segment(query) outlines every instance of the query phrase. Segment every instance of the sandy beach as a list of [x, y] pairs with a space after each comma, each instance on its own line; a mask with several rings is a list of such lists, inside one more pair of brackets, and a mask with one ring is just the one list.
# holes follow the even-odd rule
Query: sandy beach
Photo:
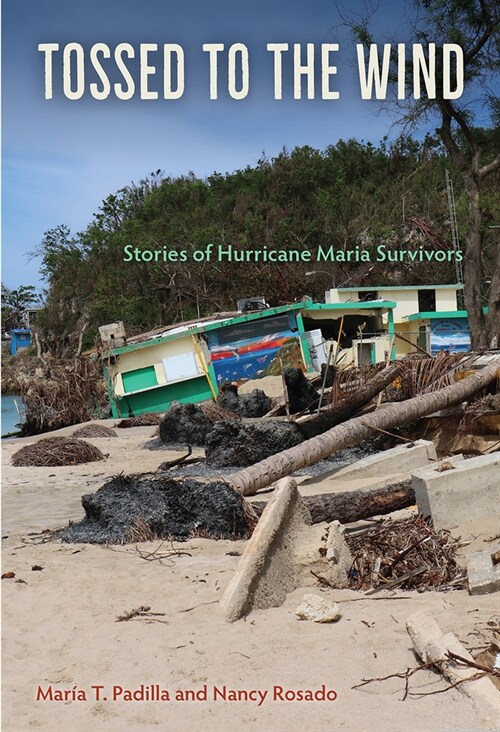
[[[434, 616], [444, 632], [453, 631], [468, 648], [479, 645], [477, 633], [499, 612], [498, 594], [473, 597], [465, 590], [446, 592], [383, 592], [373, 598], [348, 590], [312, 590], [340, 602], [342, 617], [336, 624], [318, 624], [298, 620], [293, 612], [310, 586], [293, 591], [281, 607], [255, 611], [239, 622], [227, 624], [217, 604], [235, 569], [246, 542], [197, 539], [184, 543], [157, 542], [120, 546], [102, 546], [48, 542], [38, 533], [82, 518], [81, 494], [96, 491], [112, 474], [154, 471], [162, 461], [181, 453], [145, 450], [154, 426], [117, 430], [119, 437], [90, 439], [108, 456], [104, 461], [74, 466], [52, 468], [12, 467], [9, 460], [17, 448], [41, 438], [3, 441], [3, 572], [15, 572], [15, 578], [3, 580], [3, 729], [7, 732], [47, 731], [116, 732], [152, 729], [180, 732], [195, 729], [223, 732], [228, 729], [277, 732], [386, 730], [391, 732], [495, 729], [495, 721], [480, 712], [458, 688], [433, 695], [404, 697], [405, 680], [395, 678], [352, 689], [364, 679], [403, 672], [417, 664], [405, 626], [406, 616], [422, 607]], [[424, 670], [410, 679], [411, 693], [441, 691], [447, 685], [440, 675]], [[496, 527], [483, 525], [462, 538], [480, 546]], [[117, 618], [142, 605], [151, 613], [118, 623]], [[318, 694], [315, 701], [286, 700], [300, 689]], [[74, 426], [53, 434], [70, 435]], [[114, 419], [102, 422], [113, 427]]]

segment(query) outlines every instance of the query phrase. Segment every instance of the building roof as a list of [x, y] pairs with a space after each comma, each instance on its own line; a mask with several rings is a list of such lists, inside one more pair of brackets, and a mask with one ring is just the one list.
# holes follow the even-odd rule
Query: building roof
[[[420, 312], [403, 317], [410, 321], [423, 320], [430, 319], [439, 319], [462, 318], [467, 318], [468, 314], [467, 310], [458, 310], [454, 311], [428, 311]], [[486, 316], [488, 312], [488, 307], [483, 307], [483, 312]]]
[[150, 347], [187, 335], [193, 335], [243, 323], [296, 311], [301, 311], [305, 314], [323, 313], [328, 314], [351, 312], [377, 310], [383, 309], [392, 311], [396, 306], [395, 302], [382, 300], [346, 303], [314, 303], [309, 300], [249, 313], [244, 315], [240, 313], [227, 313], [186, 322], [174, 324], [169, 327], [158, 328], [143, 334], [127, 339], [127, 345], [110, 349], [104, 351], [105, 354], [116, 354], [125, 353], [133, 350]]
[[211, 316], [193, 321], [179, 323], [143, 334], [127, 340], [127, 345], [105, 351], [105, 353], [118, 354], [141, 348], [150, 347], [166, 341], [173, 340], [187, 334], [192, 335], [217, 329], [223, 326], [234, 325], [302, 309], [307, 306], [302, 302], [279, 306], [249, 313], [245, 315], [238, 313], [221, 315], [221, 317]]
[[465, 286], [462, 284], [448, 284], [444, 285], [431, 284], [427, 285], [415, 285], [405, 286], [401, 285], [385, 286], [379, 286], [375, 285], [371, 286], [360, 286], [346, 287], [330, 288], [333, 289], [344, 292], [350, 292], [365, 291], [370, 292], [402, 290], [418, 290], [441, 289], [448, 289], [461, 290]]
[[321, 317], [326, 317], [330, 314], [338, 313], [339, 318], [344, 313], [355, 314], [359, 311], [367, 311], [384, 310], [391, 311], [396, 308], [397, 304], [393, 301], [379, 300], [373, 300], [371, 301], [339, 302], [340, 303], [312, 303], [304, 307], [304, 316], [314, 318], [315, 313]]

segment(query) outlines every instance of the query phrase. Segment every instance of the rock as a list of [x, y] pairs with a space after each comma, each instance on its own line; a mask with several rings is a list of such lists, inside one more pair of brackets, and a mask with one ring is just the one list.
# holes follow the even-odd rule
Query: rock
[[340, 619], [341, 615], [338, 604], [330, 601], [317, 595], [312, 594], [308, 594], [304, 596], [302, 603], [297, 608], [295, 612], [299, 619], [322, 623], [334, 622]]

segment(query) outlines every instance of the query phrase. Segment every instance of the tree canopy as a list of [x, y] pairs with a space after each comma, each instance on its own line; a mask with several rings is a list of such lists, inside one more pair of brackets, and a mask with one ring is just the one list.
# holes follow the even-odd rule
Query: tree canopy
[[[483, 190], [488, 177], [498, 172], [500, 165], [500, 155], [498, 143], [498, 124], [500, 117], [500, 104], [498, 96], [498, 73], [500, 69], [500, 6], [496, 0], [416, 0], [413, 4], [414, 14], [407, 27], [408, 40], [414, 44], [421, 44], [426, 62], [431, 69], [430, 56], [436, 51], [434, 60], [435, 94], [414, 94], [415, 75], [412, 63], [405, 67], [405, 86], [409, 93], [401, 95], [395, 92], [384, 104], [399, 112], [399, 120], [406, 130], [421, 124], [438, 123], [435, 132], [462, 179], [467, 207], [467, 216], [463, 224], [465, 246], [464, 259], [464, 291], [473, 349], [498, 348], [500, 344], [500, 244], [493, 245], [483, 221], [485, 211]], [[455, 99], [444, 93], [443, 79], [446, 74], [443, 50], [444, 43], [455, 44], [461, 51], [460, 60], [456, 54], [450, 68], [450, 88], [464, 90]], [[361, 20], [346, 17], [345, 22], [351, 27], [357, 40], [367, 46], [373, 41], [369, 16]], [[485, 144], [484, 132], [478, 125], [478, 119], [496, 127], [491, 139], [495, 138], [496, 146]], [[488, 316], [483, 315], [484, 282], [489, 279]], [[490, 247], [495, 249], [493, 256], [495, 263], [489, 277]]]
[[[158, 172], [107, 197], [84, 232], [72, 235], [62, 224], [47, 232], [38, 251], [48, 288], [47, 306], [39, 322], [50, 350], [72, 350], [85, 330], [84, 347], [93, 345], [99, 325], [122, 319], [129, 334], [218, 311], [234, 310], [237, 298], [264, 295], [273, 306], [293, 301], [307, 294], [322, 300], [335, 275], [336, 284], [407, 284], [456, 282], [454, 263], [425, 261], [377, 262], [377, 247], [383, 243], [388, 249], [447, 251], [451, 248], [449, 217], [445, 189], [445, 169], [450, 168], [455, 185], [459, 230], [466, 228], [468, 215], [466, 189], [458, 167], [450, 161], [437, 137], [428, 137], [421, 142], [404, 135], [394, 142], [382, 141], [378, 146], [349, 139], [319, 150], [306, 146], [282, 152], [272, 159], [263, 155], [255, 166], [223, 175], [216, 172], [205, 180], [190, 174], [173, 179]], [[192, 261], [192, 252], [211, 243], [247, 250], [264, 248], [313, 252], [319, 245], [342, 252], [357, 249], [369, 252], [371, 261], [287, 263]], [[500, 220], [500, 205], [494, 193], [499, 174], [493, 174], [481, 189], [482, 229], [487, 237], [489, 223]], [[186, 260], [126, 261], [125, 248], [129, 251], [186, 251]], [[474, 131], [482, 140], [483, 148], [489, 155], [495, 144], [494, 130]], [[493, 272], [493, 251], [483, 248], [484, 270]], [[305, 278], [305, 272], [318, 269], [327, 273]]]

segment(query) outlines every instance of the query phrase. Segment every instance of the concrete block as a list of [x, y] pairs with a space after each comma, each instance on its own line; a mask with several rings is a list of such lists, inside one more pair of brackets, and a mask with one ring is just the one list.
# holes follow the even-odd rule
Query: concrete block
[[120, 347], [126, 344], [126, 335], [124, 325], [122, 321], [119, 321], [114, 323], [104, 325], [99, 327], [99, 331], [101, 339], [103, 345], [109, 348], [113, 348]]
[[297, 532], [292, 549], [292, 560], [295, 570], [296, 586], [316, 585], [316, 580], [311, 571], [326, 579], [331, 586], [341, 589], [349, 588], [348, 574], [352, 565], [353, 558], [344, 536], [344, 528], [337, 520], [327, 526], [320, 524], [309, 526], [304, 530]]
[[[412, 476], [412, 484], [415, 491], [417, 505], [424, 516], [431, 516], [435, 529], [449, 529], [476, 520], [500, 518], [500, 453], [495, 453], [466, 460], [456, 460], [459, 456], [443, 461], [438, 465], [424, 471], [415, 472]], [[443, 463], [450, 463], [452, 469], [443, 469]]]
[[500, 591], [500, 563], [493, 563], [492, 555], [500, 553], [500, 544], [498, 544], [480, 552], [472, 553], [468, 558], [467, 569], [469, 589], [470, 594], [475, 595], [480, 595]]
[[221, 601], [221, 606], [227, 620], [232, 622], [242, 617], [253, 607], [265, 608], [282, 605], [287, 593], [296, 588], [297, 584], [295, 562], [293, 548], [298, 532], [312, 522], [311, 518], [292, 479], [287, 478], [278, 482], [274, 495], [266, 507], [249, 542], [240, 560], [236, 571], [227, 588]]
[[332, 477], [343, 480], [356, 478], [373, 477], [405, 473], [424, 467], [437, 460], [435, 446], [431, 441], [419, 440], [413, 443], [400, 445], [357, 461], [335, 472]]
[[433, 618], [423, 611], [418, 611], [407, 618], [406, 625], [417, 655], [421, 658], [424, 663], [438, 663], [442, 674], [453, 684], [458, 684], [457, 689], [469, 697], [473, 702], [480, 717], [489, 723], [498, 721], [499, 698], [497, 690], [489, 678], [485, 677], [475, 679], [477, 669], [465, 666], [449, 658], [447, 653], [451, 652], [469, 661], [473, 661], [472, 656], [460, 642], [453, 633], [443, 634], [439, 626]]
[[349, 585], [348, 576], [354, 560], [344, 536], [345, 528], [339, 521], [332, 521], [329, 526], [328, 536], [326, 542], [326, 558], [328, 565], [328, 579], [333, 586], [340, 588], [347, 588]]
[[442, 636], [442, 631], [435, 620], [429, 614], [422, 610], [419, 610], [407, 618], [406, 623], [407, 631], [412, 641], [415, 651], [425, 664], [431, 661], [427, 652], [427, 645], [432, 642], [438, 639]]
[[431, 517], [431, 508], [426, 488], [426, 479], [431, 478], [438, 473], [446, 472], [452, 466], [453, 470], [460, 462], [463, 462], [464, 458], [462, 454], [458, 454], [438, 461], [432, 465], [413, 472], [411, 473], [412, 484], [415, 494], [416, 503], [419, 511], [425, 518]]

